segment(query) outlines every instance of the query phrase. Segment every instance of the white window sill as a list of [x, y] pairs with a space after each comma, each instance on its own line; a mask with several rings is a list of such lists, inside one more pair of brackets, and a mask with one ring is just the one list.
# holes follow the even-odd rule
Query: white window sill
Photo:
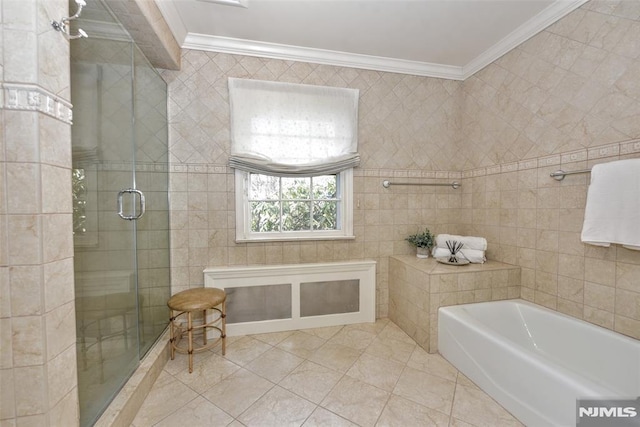
[[352, 236], [334, 236], [302, 237], [263, 237], [240, 239], [236, 238], [235, 241], [237, 243], [248, 243], [271, 242], [281, 242], [304, 241], [319, 241], [342, 240], [355, 240], [356, 237], [351, 235]]

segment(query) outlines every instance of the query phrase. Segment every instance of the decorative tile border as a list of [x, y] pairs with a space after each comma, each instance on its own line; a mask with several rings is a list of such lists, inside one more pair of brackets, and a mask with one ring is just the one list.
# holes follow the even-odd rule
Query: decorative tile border
[[[640, 154], [640, 139], [611, 144], [537, 158], [461, 171], [430, 171], [410, 169], [371, 169], [355, 168], [354, 176], [359, 177], [396, 179], [400, 178], [419, 179], [464, 179], [539, 168], [562, 165], [625, 155]], [[225, 165], [189, 164], [174, 164], [169, 167], [170, 172], [210, 173], [221, 174], [231, 173], [232, 169]]]
[[640, 139], [636, 139], [622, 142], [594, 147], [587, 149], [556, 154], [539, 158], [524, 160], [514, 163], [509, 163], [462, 171], [461, 178], [471, 178], [508, 172], [519, 170], [524, 170], [564, 165], [578, 162], [582, 162], [609, 158], [614, 159], [622, 155], [627, 155], [640, 154]]
[[544, 157], [538, 159], [538, 167], [541, 168], [551, 166], [560, 165], [561, 163], [561, 156], [562, 155], [558, 154], [556, 155]]
[[518, 170], [525, 170], [537, 168], [537, 164], [538, 164], [536, 159], [531, 159], [533, 160], [526, 160], [518, 162]]
[[640, 140], [636, 140], [634, 141], [627, 142], [625, 143], [621, 143], [620, 148], [620, 154], [623, 155], [631, 154], [636, 153], [640, 153]]
[[591, 160], [598, 159], [615, 156], [618, 156], [620, 152], [620, 144], [609, 145], [600, 147], [590, 148], [588, 151], [588, 159]]
[[68, 102], [36, 85], [26, 84], [2, 83], [3, 101], [2, 106], [6, 109], [24, 111], [38, 111], [63, 122], [68, 124], [72, 124], [72, 105]]
[[501, 173], [501, 166], [499, 165], [495, 165], [486, 168], [486, 175], [492, 175]]
[[504, 173], [509, 172], [513, 172], [518, 170], [518, 163], [516, 162], [512, 163], [506, 164], [501, 165], [501, 172]]
[[588, 157], [586, 152], [585, 150], [581, 150], [581, 151], [566, 153], [561, 155], [561, 164], [573, 163], [574, 162], [586, 161]]

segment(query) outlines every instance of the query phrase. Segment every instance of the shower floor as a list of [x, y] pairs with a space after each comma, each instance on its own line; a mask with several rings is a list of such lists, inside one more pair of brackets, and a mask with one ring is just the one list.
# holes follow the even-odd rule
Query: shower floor
[[188, 375], [186, 355], [176, 355], [176, 359], [167, 363], [133, 422], [134, 427], [187, 425], [194, 426], [231, 426], [333, 425], [337, 426], [412, 425], [455, 425], [459, 426], [502, 425], [518, 426], [522, 424], [438, 354], [428, 354], [393, 323], [387, 319], [378, 319], [375, 324], [360, 324], [228, 338], [226, 356], [221, 356], [219, 347], [195, 356], [193, 373]]

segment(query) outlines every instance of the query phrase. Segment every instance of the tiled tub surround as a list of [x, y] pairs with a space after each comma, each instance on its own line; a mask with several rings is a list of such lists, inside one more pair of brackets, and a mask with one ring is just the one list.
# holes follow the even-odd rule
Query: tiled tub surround
[[529, 169], [531, 162], [503, 165], [502, 171], [491, 168], [475, 170], [471, 174], [486, 174], [462, 179], [462, 205], [467, 213], [467, 224], [462, 226], [464, 234], [485, 236], [489, 241], [487, 256], [492, 259], [520, 266], [522, 270], [521, 298], [635, 338], [640, 338], [640, 251], [629, 250], [616, 245], [607, 248], [583, 244], [580, 240], [589, 178], [589, 174], [572, 175], [559, 182], [550, 177], [550, 173], [559, 169], [571, 171], [589, 168], [596, 163], [640, 157], [640, 140], [626, 142], [537, 159], [537, 167]]
[[451, 266], [437, 262], [434, 258], [422, 259], [409, 255], [389, 257], [389, 318], [411, 337], [424, 349], [431, 353], [436, 353], [438, 340], [437, 334], [438, 308], [444, 306], [517, 298], [520, 296], [520, 267], [491, 260], [483, 264], [472, 264], [461, 266]]

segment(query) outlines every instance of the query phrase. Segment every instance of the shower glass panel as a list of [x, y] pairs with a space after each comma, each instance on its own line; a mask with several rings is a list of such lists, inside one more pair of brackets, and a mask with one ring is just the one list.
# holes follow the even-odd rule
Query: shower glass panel
[[146, 201], [146, 212], [135, 224], [136, 228], [139, 313], [139, 334], [141, 354], [145, 354], [150, 348], [167, 325], [168, 315], [167, 302], [170, 296], [169, 247], [168, 165], [168, 130], [167, 107], [167, 89], [166, 85], [138, 48], [134, 45], [134, 115], [135, 119], [134, 132], [136, 166], [135, 171], [136, 188], [143, 189]]
[[[168, 177], [166, 85], [107, 7], [101, 1], [88, 1], [79, 24], [91, 37], [71, 42], [71, 96], [74, 114], [72, 132], [73, 192], [77, 351], [81, 426], [93, 425], [137, 367], [141, 359], [166, 327], [168, 319], [169, 278]], [[140, 217], [136, 220], [121, 219], [118, 210], [126, 217]]]

